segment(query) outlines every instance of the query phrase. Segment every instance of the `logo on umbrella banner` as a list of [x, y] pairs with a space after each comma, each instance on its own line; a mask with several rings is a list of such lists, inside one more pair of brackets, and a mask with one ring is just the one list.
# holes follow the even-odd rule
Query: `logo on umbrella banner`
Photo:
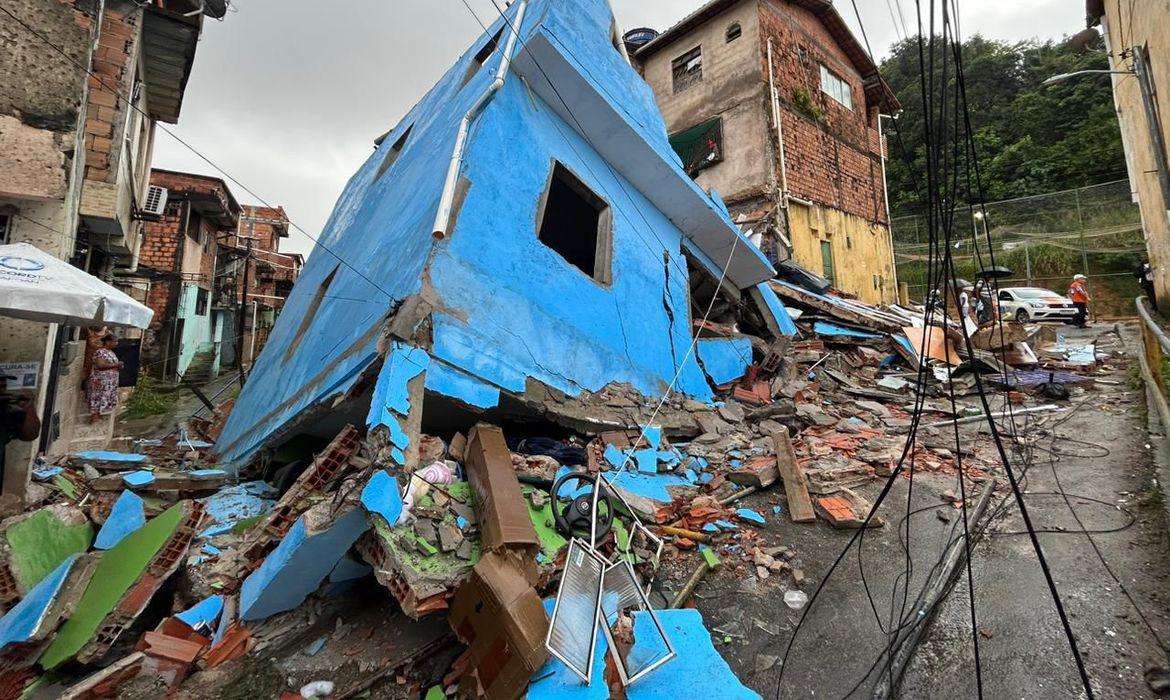
[[4, 256], [0, 258], [0, 267], [2, 267], [20, 272], [35, 272], [45, 269], [45, 264], [33, 259], [16, 256]]

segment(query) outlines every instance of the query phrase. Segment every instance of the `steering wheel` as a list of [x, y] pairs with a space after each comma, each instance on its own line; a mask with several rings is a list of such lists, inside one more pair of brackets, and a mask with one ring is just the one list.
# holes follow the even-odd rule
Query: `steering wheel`
[[[578, 533], [585, 533], [583, 537], [588, 538], [592, 522], [591, 513], [594, 490], [598, 488], [599, 477], [584, 471], [570, 471], [556, 480], [551, 488], [551, 505], [557, 531], [565, 537], [572, 537]], [[597, 508], [598, 514], [596, 537], [593, 544], [604, 537], [612, 529], [614, 511], [611, 500], [603, 485], [598, 496]], [[564, 484], [574, 484], [570, 487], [571, 499], [567, 504], [558, 497]]]

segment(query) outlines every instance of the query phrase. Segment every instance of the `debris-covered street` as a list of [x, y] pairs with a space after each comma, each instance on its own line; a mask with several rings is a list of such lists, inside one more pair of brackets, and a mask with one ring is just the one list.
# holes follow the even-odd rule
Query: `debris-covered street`
[[[461, 31], [429, 2], [368, 9], [373, 35], [333, 31], [344, 3], [312, 21], [300, 0], [287, 9], [321, 44], [295, 92], [263, 100], [296, 105], [224, 161], [301, 180], [275, 205], [170, 127], [193, 101], [201, 124], [242, 131], [272, 80], [241, 81], [271, 55], [308, 43], [254, 23], [270, 9], [230, 0], [0, 0], [0, 122], [0, 670], [0, 700], [582, 698], [1170, 698], [1170, 418], [1167, 254], [1170, 178], [1157, 101], [1165, 37], [1135, 38], [1170, 19], [1165, 10], [1130, 2], [1128, 35], [1118, 35], [1120, 2], [1087, 2], [1084, 28], [1059, 40], [1010, 42], [959, 32], [959, 3], [915, 4], [918, 36], [907, 30], [904, 2], [886, 2], [892, 34], [875, 55], [862, 11], [825, 0], [697, 0], [673, 11], [663, 30], [621, 23], [664, 10], [623, 0], [461, 0], [474, 26]], [[353, 149], [323, 115], [336, 108], [355, 121], [386, 92], [397, 106]], [[330, 100], [321, 82], [341, 55], [366, 94]], [[340, 162], [347, 179], [326, 217], [301, 225]], [[329, 151], [330, 165], [274, 160], [275, 142], [287, 160], [303, 149]], [[394, 54], [395, 71], [357, 58], [374, 43]], [[231, 111], [208, 111], [207, 90], [236, 95]], [[185, 155], [155, 158], [156, 134], [172, 138]], [[1066, 83], [1088, 76], [1112, 77], [1084, 89]], [[1139, 104], [1153, 138], [1130, 121]], [[288, 124], [317, 120], [291, 139]]]

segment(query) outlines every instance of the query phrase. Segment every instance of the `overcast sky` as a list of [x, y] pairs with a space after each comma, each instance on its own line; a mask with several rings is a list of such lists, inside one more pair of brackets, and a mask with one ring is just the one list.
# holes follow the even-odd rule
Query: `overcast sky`
[[[222, 22], [207, 20], [178, 123], [167, 127], [272, 205], [282, 205], [295, 223], [316, 238], [346, 181], [371, 151], [373, 139], [394, 125], [482, 31], [460, 0], [232, 0], [233, 10]], [[1056, 38], [1083, 28], [1083, 2], [1066, 0], [960, 1], [963, 33], [1001, 39]], [[703, 4], [705, 0], [611, 0], [623, 28], [646, 26], [663, 29]], [[897, 0], [855, 0], [878, 60], [902, 30], [895, 21]], [[155, 167], [217, 175], [213, 169], [161, 130], [155, 143]], [[497, 16], [490, 0], [467, 0], [485, 25]], [[282, 249], [308, 253], [313, 242], [295, 230]], [[838, 7], [857, 32], [850, 2], [838, 0]], [[901, 0], [905, 20], [913, 31], [913, 1]], [[231, 184], [240, 202], [257, 203], [257, 198]]]

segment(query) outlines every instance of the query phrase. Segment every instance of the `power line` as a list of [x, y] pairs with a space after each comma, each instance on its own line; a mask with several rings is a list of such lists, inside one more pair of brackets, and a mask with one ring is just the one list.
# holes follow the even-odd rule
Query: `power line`
[[[157, 127], [223, 176], [267, 207], [276, 208], [253, 190], [225, 170], [174, 132], [156, 120], [136, 105], [118, 89], [110, 85], [100, 76], [96, 74], [88, 67], [75, 60], [46, 37], [38, 32], [22, 19], [1, 4], [0, 11], [11, 18], [27, 31], [70, 63], [83, 71], [112, 93], [128, 107], [154, 123]], [[318, 238], [313, 236], [295, 222], [290, 220], [290, 225], [311, 240], [316, 245], [329, 254], [391, 300], [395, 297], [339, 255], [333, 251]]]

